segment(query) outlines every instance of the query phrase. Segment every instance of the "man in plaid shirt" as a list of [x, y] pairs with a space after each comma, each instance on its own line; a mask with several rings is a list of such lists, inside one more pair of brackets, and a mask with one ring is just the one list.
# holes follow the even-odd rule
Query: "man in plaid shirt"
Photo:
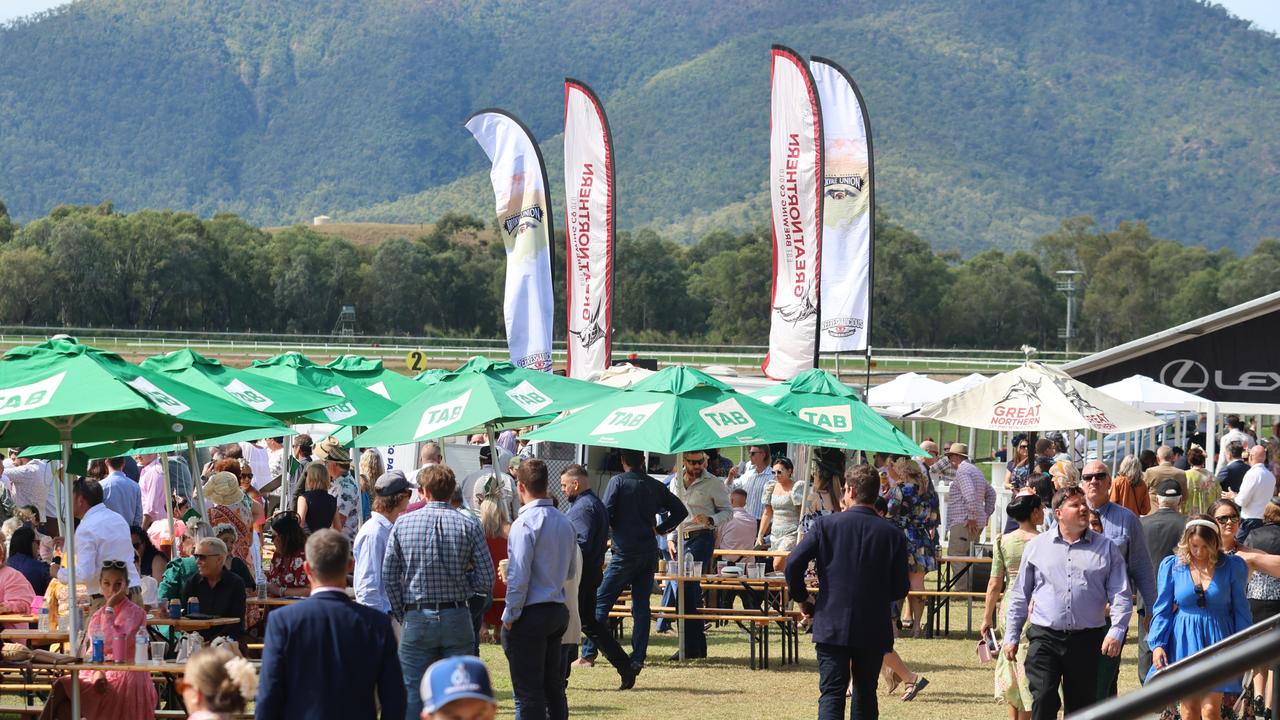
[[[946, 551], [949, 556], [969, 556], [971, 543], [978, 541], [981, 532], [995, 508], [997, 494], [980, 469], [969, 460], [967, 444], [954, 442], [945, 454], [955, 470], [947, 501], [948, 542]], [[958, 565], [952, 569], [957, 572], [963, 567]]]
[[452, 508], [449, 502], [456, 486], [455, 474], [448, 466], [440, 464], [423, 468], [419, 473], [419, 485], [428, 492], [430, 500], [423, 508], [398, 518], [388, 537], [382, 575], [392, 615], [403, 624], [399, 654], [408, 698], [407, 717], [419, 717], [423, 703], [419, 690], [423, 674], [432, 663], [443, 658], [473, 653], [475, 638], [467, 601], [473, 595], [489, 592], [494, 581], [494, 568], [480, 526]]

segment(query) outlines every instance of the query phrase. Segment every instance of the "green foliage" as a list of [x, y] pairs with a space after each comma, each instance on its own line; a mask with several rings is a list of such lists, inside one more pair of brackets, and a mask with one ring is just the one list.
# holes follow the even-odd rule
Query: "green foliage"
[[[301, 225], [268, 233], [229, 213], [202, 220], [193, 214], [146, 210], [124, 214], [107, 204], [62, 207], [19, 228], [9, 243], [0, 243], [0, 323], [248, 332], [328, 333], [344, 304], [355, 304], [361, 334], [501, 338], [505, 250], [498, 230], [472, 216], [449, 214], [419, 237], [399, 237], [362, 245]], [[1064, 301], [1051, 274], [1057, 269], [1084, 269], [1079, 320], [1087, 346], [1101, 349], [1280, 289], [1280, 239], [1264, 240], [1245, 258], [1154, 237], [1143, 223], [1123, 222], [1106, 231], [1086, 217], [1072, 218], [1035, 242], [1036, 252], [989, 250], [962, 261], [954, 251], [937, 252], [909, 229], [877, 212], [871, 340], [878, 346], [1017, 349], [1022, 344], [1055, 349]], [[747, 232], [714, 231], [692, 245], [681, 245], [650, 230], [619, 233], [615, 259], [614, 326], [618, 341], [764, 345], [768, 339], [772, 285], [770, 229], [759, 227]], [[564, 272], [558, 251], [554, 276], [556, 338], [564, 338]]]
[[[604, 100], [616, 140], [619, 228], [653, 227], [666, 239], [688, 244], [716, 229], [745, 234], [767, 220], [768, 46], [775, 41], [840, 61], [856, 78], [868, 102], [876, 142], [878, 199], [932, 246], [971, 255], [992, 248], [1010, 251], [1054, 230], [1056, 219], [1086, 212], [1108, 227], [1130, 217], [1147, 221], [1155, 234], [1243, 252], [1280, 225], [1273, 189], [1280, 129], [1280, 41], [1199, 0], [1027, 0], [1013, 4], [969, 0], [867, 0], [859, 3], [636, 0], [628, 3], [392, 2], [385, 0], [82, 0], [0, 31], [0, 191], [18, 222], [29, 222], [58, 205], [113, 198], [122, 209], [177, 208], [205, 216], [231, 211], [259, 224], [291, 224], [321, 213], [349, 219], [433, 222], [450, 210], [485, 218], [492, 208], [485, 158], [460, 124], [474, 110], [497, 105], [519, 114], [543, 142], [555, 202], [560, 194], [561, 79], [567, 74], [587, 80]], [[0, 218], [0, 242], [12, 232]]]

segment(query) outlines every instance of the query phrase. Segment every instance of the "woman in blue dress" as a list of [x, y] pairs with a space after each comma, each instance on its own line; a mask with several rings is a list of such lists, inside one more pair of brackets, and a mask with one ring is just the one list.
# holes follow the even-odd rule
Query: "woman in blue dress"
[[[1175, 554], [1164, 559], [1158, 572], [1158, 590], [1147, 639], [1152, 652], [1151, 675], [1251, 625], [1251, 613], [1245, 594], [1249, 572], [1243, 559], [1222, 552], [1218, 525], [1211, 516], [1196, 514], [1189, 520]], [[1180, 703], [1180, 717], [1184, 720], [1219, 720], [1223, 692], [1239, 692], [1239, 679], [1223, 684], [1204, 694], [1184, 698]]]

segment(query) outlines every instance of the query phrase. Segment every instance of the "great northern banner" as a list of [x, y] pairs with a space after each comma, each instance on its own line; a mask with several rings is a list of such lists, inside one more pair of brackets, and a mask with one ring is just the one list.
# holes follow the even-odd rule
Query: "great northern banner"
[[819, 99], [807, 64], [790, 49], [775, 45], [772, 49], [771, 127], [769, 191], [772, 199], [773, 275], [769, 350], [761, 369], [771, 378], [788, 380], [807, 368], [816, 367], [822, 237], [823, 189], [823, 137]]
[[514, 116], [502, 110], [491, 109], [478, 112], [466, 120], [466, 126], [492, 161], [491, 178], [496, 201], [496, 210], [507, 258], [504, 299], [504, 316], [511, 361], [518, 366], [549, 371], [552, 367], [553, 298], [550, 247], [552, 224], [545, 167], [538, 145], [529, 130]]
[[611, 358], [612, 304], [615, 234], [614, 158], [611, 133], [603, 107], [593, 92], [583, 83], [566, 78], [564, 143], [566, 216], [566, 239], [567, 373], [569, 377], [584, 379], [609, 367]]
[[855, 83], [839, 65], [823, 58], [813, 58], [810, 68], [820, 101], [824, 142], [823, 213], [820, 284], [819, 352], [865, 352], [869, 342], [874, 193], [873, 186], [871, 140], [865, 105]]

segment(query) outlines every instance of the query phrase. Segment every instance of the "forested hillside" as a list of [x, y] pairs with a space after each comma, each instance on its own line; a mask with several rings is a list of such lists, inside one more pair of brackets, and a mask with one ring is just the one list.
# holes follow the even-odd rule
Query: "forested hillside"
[[620, 225], [687, 243], [714, 229], [746, 233], [768, 217], [762, 191], [767, 165], [768, 45], [777, 42], [843, 63], [860, 84], [872, 112], [881, 204], [933, 246], [973, 254], [985, 248], [1027, 247], [1064, 218], [1088, 213], [1106, 227], [1122, 219], [1144, 220], [1158, 236], [1245, 252], [1265, 236], [1280, 236], [1280, 41], [1196, 0], [1021, 0], [869, 0], [845, 2], [547, 0], [535, 3], [488, 0], [79, 0], [65, 8], [0, 29], [0, 196], [21, 223], [41, 217], [60, 204], [113, 202], [118, 209], [169, 208], [205, 216], [232, 211], [257, 224], [288, 224], [321, 213], [343, 220], [433, 222], [452, 209], [487, 217], [491, 202], [482, 153], [460, 125], [470, 111], [499, 105], [521, 116], [541, 139], [558, 191], [563, 76], [580, 77], [603, 98], [616, 136]]

